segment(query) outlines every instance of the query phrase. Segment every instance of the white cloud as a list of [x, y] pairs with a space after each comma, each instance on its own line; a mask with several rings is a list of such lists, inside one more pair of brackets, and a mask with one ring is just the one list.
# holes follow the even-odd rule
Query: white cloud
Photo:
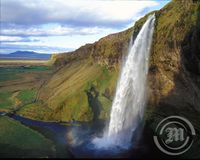
[[147, 8], [155, 7], [160, 4], [155, 1], [142, 1], [118, 0], [114, 1], [92, 0], [75, 0], [71, 1], [67, 0], [36, 0], [32, 1], [22, 0], [14, 1], [16, 0], [2, 0], [1, 15], [2, 13], [1, 21], [7, 23], [24, 24], [28, 25], [52, 23], [55, 23], [79, 26], [106, 26], [119, 27], [114, 25], [124, 25], [124, 23], [128, 23], [133, 20], [140, 15], [140, 12]]
[[1, 42], [6, 41], [11, 42], [16, 41], [20, 41], [24, 38], [20, 37], [12, 36], [13, 37], [9, 36], [0, 36], [0, 40]]
[[[82, 15], [79, 13], [87, 13], [90, 15], [92, 15], [100, 20], [105, 21], [129, 21], [129, 20], [134, 18], [139, 12], [147, 7], [149, 8], [158, 5], [159, 3], [155, 1], [148, 1], [150, 0], [144, 1], [140, 1], [120, 0], [116, 1], [88, 0], [75, 0], [70, 2], [65, 0], [53, 0], [52, 3], [54, 3], [54, 7], [52, 8], [50, 4], [46, 7], [51, 7], [49, 8], [54, 9], [57, 8], [59, 4], [63, 4], [61, 10], [52, 14], [52, 17], [61, 16], [67, 18], [71, 17], [71, 13], [69, 11], [73, 10], [75, 14], [74, 13], [73, 18], [76, 18]], [[63, 8], [70, 8], [70, 10], [66, 10]]]
[[38, 42], [39, 40], [40, 39], [26, 37], [14, 36], [1, 36], [0, 34], [0, 43], [13, 42]]
[[120, 31], [128, 27], [133, 26], [133, 23], [140, 17], [153, 10], [161, 8], [164, 4], [164, 2], [153, 0], [87, 0], [16, 0], [1, 0], [0, 13], [1, 11], [0, 18], [1, 26], [0, 39], [1, 43], [0, 50], [3, 49], [3, 52], [7, 53], [11, 51], [23, 49], [32, 49], [36, 51], [44, 51], [51, 52], [58, 51], [71, 50], [77, 48], [86, 43], [91, 43], [98, 40], [100, 38], [112, 33]]
[[[86, 35], [97, 34], [101, 32], [107, 32], [113, 30], [111, 31], [115, 30], [110, 28], [94, 27], [67, 27], [59, 25], [55, 25], [48, 27], [44, 27], [38, 26], [40, 27], [21, 28], [14, 28], [2, 29], [1, 31], [1, 35], [5, 35], [4, 38], [12, 38], [8, 36], [21, 36], [25, 37], [30, 36], [58, 36], [75, 35]], [[16, 38], [21, 38], [19, 37], [18, 37]]]

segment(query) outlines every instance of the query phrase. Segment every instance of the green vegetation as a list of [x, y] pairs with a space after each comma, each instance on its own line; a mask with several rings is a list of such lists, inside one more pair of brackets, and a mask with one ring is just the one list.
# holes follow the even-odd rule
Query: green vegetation
[[51, 69], [51, 67], [49, 66], [29, 66], [31, 67], [26, 67], [24, 68], [24, 72], [32, 72], [35, 71], [33, 72], [37, 71], [35, 72], [42, 71], [47, 71]]
[[49, 120], [48, 117], [49, 113], [50, 115], [51, 109], [47, 107], [43, 107], [40, 103], [32, 103], [27, 105], [26, 105], [21, 108], [21, 109], [16, 113], [24, 117], [26, 117], [32, 119], [45, 121]]
[[[0, 110], [3, 111], [11, 111], [19, 108], [28, 103], [34, 102], [39, 88], [47, 77], [51, 74], [52, 68], [51, 66], [47, 66], [41, 65], [34, 66], [26, 64], [27, 65], [20, 64], [20, 66], [13, 66], [7, 63], [4, 67], [0, 67], [0, 83], [1, 87], [0, 92]], [[42, 72], [42, 76], [41, 78], [41, 74]]]
[[12, 93], [10, 92], [0, 92], [0, 110], [7, 110], [11, 108], [14, 103], [13, 102], [11, 99]]
[[51, 141], [45, 138], [40, 134], [38, 132], [34, 131], [18, 122], [14, 120], [7, 117], [0, 117], [0, 145], [1, 149], [0, 152], [1, 158], [4, 157], [32, 157], [47, 157], [51, 156], [52, 157], [55, 151], [54, 147]]
[[36, 96], [36, 91], [32, 90], [22, 90], [22, 92], [21, 90], [17, 96], [18, 99], [23, 103], [29, 103], [35, 100]]
[[17, 76], [15, 72], [11, 72], [10, 70], [6, 69], [0, 68], [0, 82], [11, 80], [15, 79], [19, 79], [21, 77]]
[[98, 100], [101, 104], [103, 110], [102, 111], [100, 118], [105, 119], [109, 115], [105, 113], [109, 110], [115, 89], [118, 76], [118, 70], [113, 68], [114, 69], [110, 69], [105, 65], [93, 64], [88, 61], [78, 61], [69, 66], [67, 66], [61, 69], [55, 74], [44, 88], [40, 92], [40, 100], [44, 102], [43, 106], [47, 106], [52, 109], [52, 113], [47, 115], [49, 115], [49, 119], [53, 120], [62, 121], [70, 121], [74, 120], [83, 121], [88, 121], [92, 119], [93, 114], [90, 106], [88, 102], [88, 98], [86, 93], [92, 86], [96, 88], [97, 92], [99, 93]]
[[11, 110], [15, 108], [23, 105], [34, 101], [36, 96], [36, 91], [34, 90], [23, 90], [16, 92], [12, 92], [4, 91], [0, 92], [0, 110], [3, 111], [7, 111]]
[[20, 66], [16, 67], [0, 67], [0, 82], [2, 82], [12, 80], [16, 80], [21, 79], [23, 75], [22, 75], [23, 73], [36, 72], [40, 72], [47, 71], [51, 70], [51, 67], [49, 66], [23, 66], [19, 67]]
[[40, 71], [46, 71], [51, 69], [51, 67], [49, 66], [32, 66], [26, 65], [24, 66], [16, 66], [12, 67], [14, 66], [4, 67], [0, 67], [0, 71], [1, 75], [3, 72], [4, 74], [7, 73], [21, 73], [25, 72]]

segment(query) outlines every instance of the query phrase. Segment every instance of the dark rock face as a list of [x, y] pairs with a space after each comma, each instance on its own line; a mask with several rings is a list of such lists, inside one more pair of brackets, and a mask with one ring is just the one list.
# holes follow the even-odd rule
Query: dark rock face
[[184, 64], [189, 72], [190, 72], [195, 75], [200, 75], [200, 32], [196, 29], [198, 28], [194, 28], [186, 37], [182, 44], [182, 51]]

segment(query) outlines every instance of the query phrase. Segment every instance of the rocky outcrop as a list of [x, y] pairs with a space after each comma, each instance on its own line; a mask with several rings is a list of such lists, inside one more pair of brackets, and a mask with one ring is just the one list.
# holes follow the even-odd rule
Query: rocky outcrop
[[127, 53], [127, 51], [129, 44], [130, 38], [134, 29], [133, 27], [129, 29], [119, 33], [109, 35], [101, 39], [93, 44], [87, 44], [72, 52], [65, 53], [54, 55], [53, 56], [54, 65], [59, 68], [74, 61], [79, 61], [85, 59], [90, 59], [94, 62], [92, 63], [97, 63], [101, 65], [107, 65], [111, 67], [121, 62], [122, 56], [122, 55]]

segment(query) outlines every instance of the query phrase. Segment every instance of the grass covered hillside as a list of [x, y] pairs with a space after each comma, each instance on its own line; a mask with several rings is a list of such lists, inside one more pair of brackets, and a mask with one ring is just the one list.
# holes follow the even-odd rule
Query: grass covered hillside
[[113, 96], [117, 80], [118, 74], [118, 69], [109, 70], [107, 66], [102, 66], [99, 64], [93, 64], [93, 62], [89, 60], [83, 60], [81, 61], [73, 62], [73, 63], [62, 68], [54, 75], [52, 77], [48, 83], [42, 89], [40, 93], [40, 99], [43, 101], [47, 100], [45, 105], [51, 108], [54, 112], [50, 113], [49, 118], [53, 120], [70, 121], [72, 120], [87, 121], [92, 119], [92, 108], [88, 101], [87, 91], [90, 91], [93, 86], [98, 93], [98, 97], [95, 101], [99, 102], [102, 108], [102, 112], [100, 116], [103, 118], [108, 117], [109, 111]]
[[10, 118], [6, 117], [0, 117], [0, 145], [1, 149], [0, 152], [1, 158], [6, 157], [8, 157], [8, 152], [11, 159], [13, 157], [18, 158], [22, 158], [41, 157], [45, 158], [49, 157], [53, 157], [55, 153], [55, 148], [53, 144], [50, 140], [47, 139], [39, 133], [35, 131], [34, 131], [18, 122]]

